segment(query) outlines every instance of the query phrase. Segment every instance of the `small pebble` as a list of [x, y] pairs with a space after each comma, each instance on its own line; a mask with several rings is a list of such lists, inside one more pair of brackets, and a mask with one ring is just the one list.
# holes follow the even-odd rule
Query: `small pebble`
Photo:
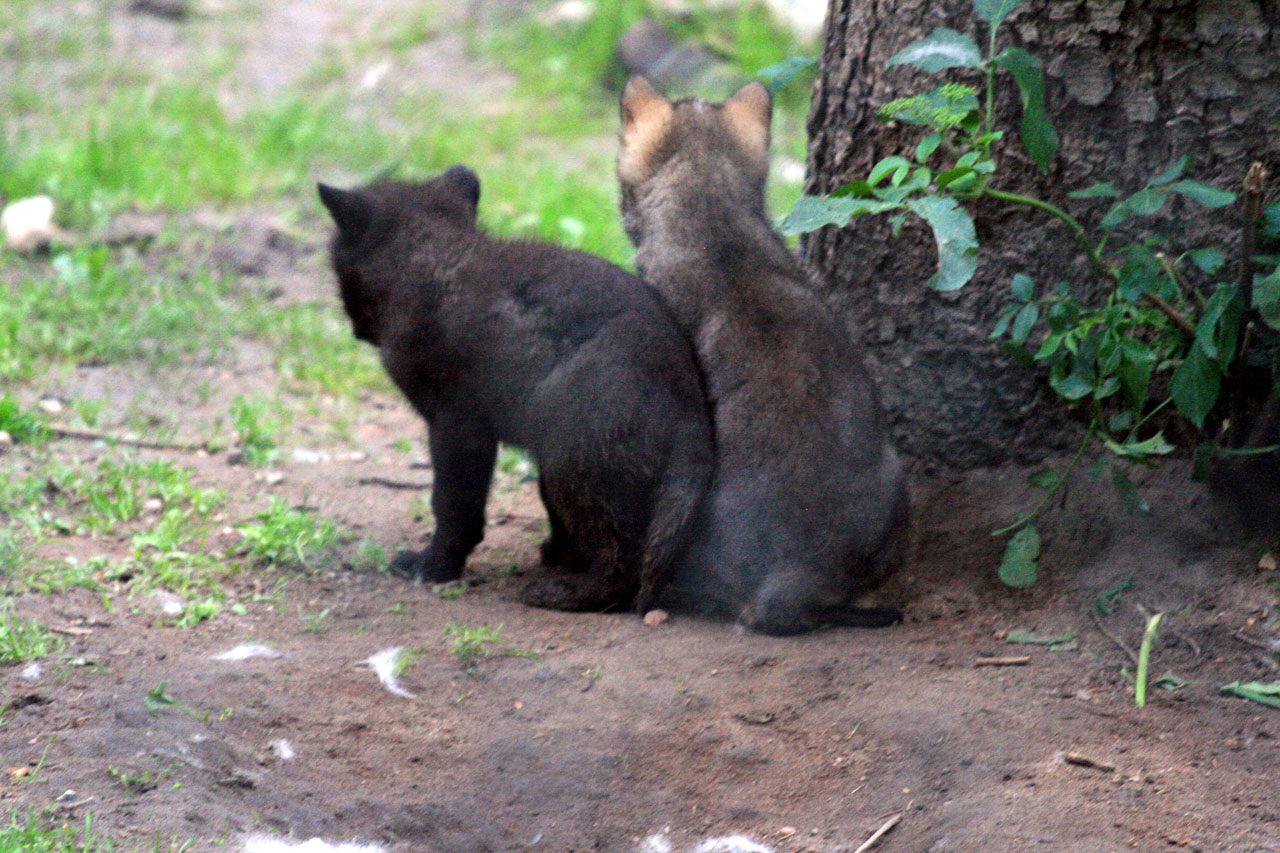
[[53, 224], [54, 202], [49, 196], [36, 196], [15, 201], [7, 205], [0, 214], [0, 229], [3, 233], [5, 243], [10, 249], [20, 252], [33, 251], [49, 244], [55, 235], [56, 230]]
[[39, 401], [38, 406], [41, 410], [48, 414], [55, 415], [63, 412], [63, 405], [59, 400], [52, 398], [47, 398]]
[[663, 624], [669, 621], [669, 615], [665, 610], [655, 609], [646, 613], [643, 619], [644, 624], [651, 627], [655, 627]]
[[144, 503], [143, 508], [145, 512], [152, 513], [158, 512], [163, 509], [164, 503], [162, 499], [154, 497], [147, 499]]
[[12, 436], [6, 431], [0, 430], [0, 452], [12, 446], [14, 442]]

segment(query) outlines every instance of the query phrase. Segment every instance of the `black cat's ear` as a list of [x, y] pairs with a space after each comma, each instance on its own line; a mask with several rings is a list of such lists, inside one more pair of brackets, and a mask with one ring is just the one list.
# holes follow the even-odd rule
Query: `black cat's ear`
[[373, 220], [375, 211], [375, 201], [367, 194], [357, 190], [342, 190], [318, 182], [317, 187], [321, 200], [332, 216], [343, 238], [352, 242], [358, 242], [367, 232]]
[[470, 203], [473, 213], [478, 206], [480, 194], [480, 181], [476, 173], [467, 166], [459, 164], [450, 168], [441, 176], [441, 180], [452, 187], [466, 200]]

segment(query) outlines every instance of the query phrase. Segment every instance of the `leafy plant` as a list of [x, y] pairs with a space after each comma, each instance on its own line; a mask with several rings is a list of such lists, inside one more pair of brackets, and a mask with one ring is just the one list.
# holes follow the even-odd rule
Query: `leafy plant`
[[1158, 633], [1165, 613], [1146, 614], [1146, 622], [1137, 657], [1137, 666], [1135, 676], [1135, 706], [1144, 707], [1146, 703], [1146, 698], [1150, 657], [1153, 644]]
[[91, 816], [85, 816], [82, 829], [30, 810], [22, 815], [15, 810], [10, 814], [7, 824], [0, 822], [0, 849], [9, 853], [108, 853], [115, 849], [113, 845], [94, 830]]
[[1201, 442], [1197, 453], [1203, 463], [1216, 456], [1267, 453], [1278, 448], [1256, 446], [1274, 414], [1256, 418], [1253, 438], [1244, 438], [1243, 382], [1261, 369], [1275, 409], [1280, 371], [1280, 257], [1255, 254], [1254, 238], [1280, 239], [1280, 204], [1261, 209], [1261, 166], [1256, 164], [1244, 181], [1244, 245], [1235, 278], [1221, 247], [1203, 246], [1174, 255], [1163, 237], [1144, 231], [1141, 219], [1159, 213], [1175, 196], [1210, 211], [1236, 202], [1237, 195], [1185, 177], [1189, 159], [1185, 156], [1129, 194], [1106, 182], [1069, 194], [1080, 203], [1109, 202], [1094, 228], [1087, 228], [1066, 211], [1042, 199], [1001, 190], [993, 182], [998, 171], [997, 144], [1004, 134], [996, 122], [994, 90], [997, 73], [1011, 77], [1022, 99], [1019, 137], [1023, 149], [1043, 172], [1056, 155], [1059, 140], [1047, 114], [1041, 61], [1020, 47], [997, 48], [1000, 25], [1023, 0], [974, 0], [973, 13], [986, 24], [987, 43], [945, 27], [895, 53], [888, 64], [976, 77], [976, 85], [949, 80], [927, 92], [892, 101], [878, 109], [879, 118], [924, 128], [912, 156], [890, 155], [877, 162], [866, 175], [822, 197], [802, 196], [781, 224], [785, 233], [805, 233], [827, 225], [846, 226], [856, 215], [889, 214], [895, 236], [910, 214], [932, 227], [939, 264], [928, 285], [940, 291], [953, 291], [969, 282], [977, 270], [978, 244], [968, 205], [984, 198], [1041, 212], [1065, 224], [1104, 289], [1100, 304], [1087, 303], [1068, 282], [1038, 291], [1034, 279], [1017, 273], [990, 336], [1016, 362], [1041, 371], [1056, 399], [1088, 425], [1080, 447], [1063, 471], [1039, 471], [1032, 483], [1046, 491], [1038, 503], [994, 535], [1012, 534], [998, 572], [1005, 583], [1018, 588], [1035, 582], [1042, 538], [1032, 522], [1060, 490], [1091, 445], [1108, 450], [1110, 480], [1127, 508], [1144, 508], [1127, 467], [1148, 464], [1176, 449], [1164, 432], [1175, 418], [1185, 425], [1179, 432]]
[[500, 642], [502, 626], [492, 627], [485, 625], [470, 626], [453, 623], [445, 627], [443, 632], [451, 642], [451, 651], [464, 669], [469, 672], [474, 671], [479, 661], [492, 655], [490, 646]]
[[43, 415], [37, 411], [22, 408], [18, 400], [6, 391], [0, 398], [0, 431], [7, 432], [14, 441], [19, 443], [44, 441], [49, 436]]
[[273, 496], [270, 507], [257, 515], [258, 522], [241, 525], [239, 529], [244, 537], [243, 551], [251, 560], [264, 565], [294, 565], [307, 566], [311, 552], [329, 547], [337, 541], [338, 531], [332, 522], [308, 512], [293, 509], [284, 501]]
[[61, 644], [58, 638], [38, 622], [22, 619], [16, 615], [11, 599], [0, 600], [0, 665], [10, 665], [23, 663], [41, 658], [56, 650]]
[[245, 461], [252, 465], [266, 465], [274, 461], [278, 453], [275, 435], [280, 427], [268, 419], [265, 409], [265, 404], [261, 401], [251, 401], [241, 396], [236, 396], [232, 402], [230, 412], [232, 423], [239, 435], [239, 444]]

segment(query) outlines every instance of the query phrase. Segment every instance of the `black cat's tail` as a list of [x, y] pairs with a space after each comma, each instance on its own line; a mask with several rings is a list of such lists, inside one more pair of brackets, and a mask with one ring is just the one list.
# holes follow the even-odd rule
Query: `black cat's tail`
[[635, 599], [635, 610], [642, 614], [649, 610], [676, 560], [689, 541], [702, 503], [714, 474], [715, 460], [704, 433], [705, 426], [700, 423], [679, 431], [673, 436], [672, 447], [665, 474], [658, 490], [647, 534], [638, 592]]

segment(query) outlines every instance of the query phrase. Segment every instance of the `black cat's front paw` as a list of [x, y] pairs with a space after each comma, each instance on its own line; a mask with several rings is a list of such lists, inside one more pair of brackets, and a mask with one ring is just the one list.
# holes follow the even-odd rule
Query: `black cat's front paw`
[[465, 561], [446, 557], [429, 548], [419, 551], [401, 551], [394, 557], [389, 566], [389, 570], [391, 574], [421, 583], [443, 583], [455, 580], [461, 577]]
[[566, 559], [567, 545], [561, 538], [551, 535], [540, 544], [540, 558], [543, 565], [549, 567], [556, 567], [563, 566]]

